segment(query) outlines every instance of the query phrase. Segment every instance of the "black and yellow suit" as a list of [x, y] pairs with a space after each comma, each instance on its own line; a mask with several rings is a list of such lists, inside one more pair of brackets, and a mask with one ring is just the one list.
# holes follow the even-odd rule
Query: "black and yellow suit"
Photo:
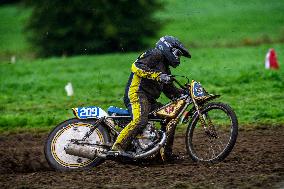
[[124, 101], [125, 105], [128, 109], [132, 116], [132, 120], [120, 133], [113, 147], [115, 150], [118, 146], [125, 150], [132, 138], [136, 136], [141, 129], [147, 124], [148, 120], [148, 113], [158, 106], [157, 100], [162, 92], [170, 99], [180, 96], [181, 91], [175, 87], [172, 83], [168, 84], [164, 84], [159, 82], [159, 78], [160, 74], [164, 73], [169, 75], [171, 74], [167, 60], [163, 55], [160, 50], [155, 48], [147, 51], [139, 56], [137, 60], [133, 63], [131, 69], [131, 73], [125, 90]]

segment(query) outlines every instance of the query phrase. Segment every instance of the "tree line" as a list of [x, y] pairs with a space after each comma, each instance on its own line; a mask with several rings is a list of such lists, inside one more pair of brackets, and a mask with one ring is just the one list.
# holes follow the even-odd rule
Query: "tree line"
[[28, 34], [28, 38], [30, 42], [39, 56], [54, 56], [86, 54], [94, 54], [115, 52], [136, 51], [146, 47], [148, 39], [156, 35], [161, 27], [161, 23], [154, 17], [154, 13], [163, 7], [158, 0], [68, 0], [26, 0], [26, 5], [32, 7], [32, 13], [28, 21], [26, 28]]

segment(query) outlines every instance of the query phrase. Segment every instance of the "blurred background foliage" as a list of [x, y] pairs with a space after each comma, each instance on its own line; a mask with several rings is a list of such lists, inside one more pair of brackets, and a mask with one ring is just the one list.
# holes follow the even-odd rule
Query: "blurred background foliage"
[[11, 4], [18, 3], [22, 1], [20, 0], [0, 0], [0, 5]]
[[[117, 40], [110, 36], [103, 35], [101, 40], [103, 44], [115, 44], [116, 52], [127, 52], [135, 47], [139, 52], [154, 45], [159, 37], [165, 35], [175, 35], [189, 47], [202, 48], [211, 47], [215, 48], [222, 47], [257, 46], [263, 44], [267, 44], [280, 43], [284, 42], [283, 14], [284, 10], [284, 1], [274, 0], [269, 1], [265, 0], [255, 0], [251, 1], [241, 0], [217, 0], [213, 2], [209, 0], [181, 0], [177, 1], [171, 0], [166, 0], [144, 1], [139, 0], [127, 1], [102, 1], [97, 1], [111, 11], [110, 15], [104, 15], [105, 20], [101, 18], [95, 18], [93, 19], [104, 21], [100, 24], [108, 31], [108, 35], [112, 35], [116, 32]], [[24, 29], [28, 25], [32, 25], [31, 20], [38, 20], [40, 19], [32, 17], [36, 5], [39, 10], [44, 9], [43, 3], [49, 2], [51, 4], [57, 1], [16, 0], [17, 3], [3, 0], [7, 3], [1, 3], [0, 9], [0, 60], [8, 60], [13, 55], [19, 57], [32, 58], [42, 50], [33, 44], [45, 41], [42, 45], [49, 46], [58, 42], [58, 46], [70, 43], [77, 40], [78, 36], [74, 36], [61, 40], [48, 41], [53, 31], [47, 30], [44, 22], [38, 22], [43, 26], [33, 29]], [[105, 48], [109, 51], [113, 51], [103, 45], [100, 46], [98, 51], [92, 53], [90, 48], [83, 48], [82, 44], [85, 40], [91, 48], [99, 45], [93, 41], [97, 31], [102, 32], [102, 28], [98, 29], [89, 36], [83, 38], [84, 34], [76, 45], [69, 48], [76, 48], [81, 55], [97, 53]], [[149, 28], [146, 27], [148, 22], [141, 23], [134, 21], [130, 22], [133, 16], [119, 21], [115, 20], [118, 13], [118, 8], [122, 8], [126, 15], [130, 15], [132, 10], [136, 10], [140, 14], [149, 11], [145, 18], [149, 20]], [[57, 24], [57, 20], [49, 25], [59, 27], [59, 32], [67, 33], [71, 26], [75, 26], [76, 22], [70, 23], [71, 19], [80, 21], [79, 14], [75, 13], [69, 17], [63, 12], [67, 17], [64, 21], [72, 25], [67, 29], [64, 23], [62, 28]], [[82, 15], [90, 15], [94, 17], [96, 13], [92, 10], [91, 6], [86, 6], [84, 11], [82, 7], [77, 9], [81, 10]], [[86, 21], [79, 24], [79, 29], [74, 28], [79, 32], [84, 33], [80, 28], [91, 28], [90, 25], [99, 24], [94, 22], [84, 25], [89, 19], [88, 17]], [[136, 8], [140, 2], [145, 2], [139, 11]], [[55, 14], [60, 14], [61, 9], [56, 7], [50, 11], [59, 11]], [[134, 32], [140, 32], [147, 32], [141, 37]], [[82, 1], [78, 3], [87, 5], [88, 1]], [[63, 55], [65, 51], [61, 49], [58, 55]], [[115, 6], [118, 5], [123, 5], [124, 2], [128, 6]], [[124, 38], [124, 34], [130, 35]], [[132, 42], [126, 42], [131, 38]], [[152, 4], [158, 3], [151, 8]], [[42, 16], [48, 18], [47, 14]], [[153, 24], [152, 31], [149, 30]], [[110, 2], [103, 5], [103, 2]], [[28, 6], [23, 6], [24, 2]], [[68, 7], [66, 2], [64, 6]], [[90, 40], [83, 39], [90, 38]], [[38, 4], [33, 6], [34, 3]]]
[[92, 0], [40, 0], [27, 0], [27, 5], [33, 7], [32, 12], [27, 25], [27, 29], [30, 34], [29, 39], [30, 43], [34, 46], [38, 54], [44, 56], [54, 56], [84, 54], [93, 54], [113, 52], [135, 51], [145, 47], [147, 44], [145, 43], [146, 39], [155, 36], [161, 25], [157, 20], [152, 17], [155, 11], [161, 8], [161, 3], [156, 0]]

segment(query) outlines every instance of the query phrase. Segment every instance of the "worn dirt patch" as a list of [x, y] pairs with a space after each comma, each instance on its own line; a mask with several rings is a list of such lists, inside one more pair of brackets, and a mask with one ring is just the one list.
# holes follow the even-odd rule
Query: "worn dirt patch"
[[[247, 131], [240, 131], [236, 146], [224, 162], [217, 164], [199, 164], [193, 163], [189, 158], [172, 164], [144, 165], [124, 165], [109, 161], [91, 170], [86, 171], [60, 172], [53, 171], [48, 165], [44, 157], [43, 146], [47, 134], [22, 134], [4, 135], [0, 136], [0, 188], [88, 188], [284, 188], [284, 127], [279, 127], [271, 129], [265, 128]], [[175, 151], [181, 155], [186, 156], [184, 141], [184, 137], [180, 134], [176, 137], [175, 144]]]

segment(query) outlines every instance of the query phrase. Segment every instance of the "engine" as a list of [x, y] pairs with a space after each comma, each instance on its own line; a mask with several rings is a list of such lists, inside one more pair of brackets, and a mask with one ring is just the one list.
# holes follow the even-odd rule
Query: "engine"
[[141, 134], [136, 137], [136, 144], [135, 146], [139, 148], [137, 148], [138, 152], [140, 148], [140, 150], [146, 150], [150, 147], [155, 143], [157, 142], [157, 139], [159, 139], [159, 133], [158, 135], [157, 131], [154, 126], [153, 122], [148, 122], [148, 123]]

